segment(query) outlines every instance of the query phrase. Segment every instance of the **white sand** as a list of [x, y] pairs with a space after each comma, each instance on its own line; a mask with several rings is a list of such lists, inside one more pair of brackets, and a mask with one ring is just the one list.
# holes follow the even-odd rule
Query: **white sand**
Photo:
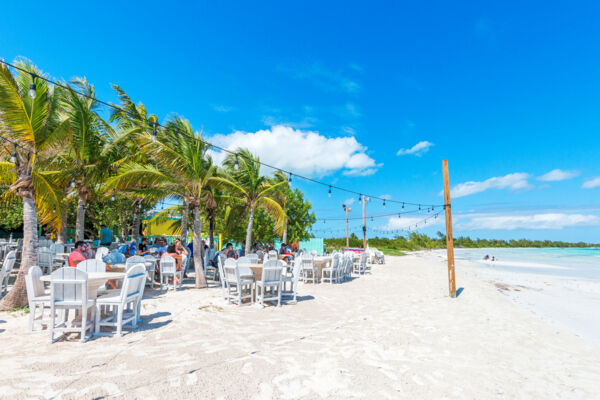
[[13, 399], [49, 397], [71, 399], [106, 397], [134, 399], [191, 398], [255, 399], [384, 398], [600, 398], [600, 348], [556, 327], [514, 304], [493, 284], [464, 269], [457, 269], [457, 282], [464, 290], [458, 299], [447, 297], [447, 277], [445, 263], [420, 255], [396, 258], [388, 257], [388, 265], [374, 267], [373, 274], [339, 285], [305, 285], [300, 288], [301, 302], [279, 308], [238, 307], [223, 304], [219, 289], [199, 290], [191, 289], [150, 298], [144, 303], [144, 323], [142, 329], [121, 338], [105, 337], [82, 344], [75, 341], [46, 345], [47, 335], [25, 335], [26, 317], [0, 313], [0, 397]]

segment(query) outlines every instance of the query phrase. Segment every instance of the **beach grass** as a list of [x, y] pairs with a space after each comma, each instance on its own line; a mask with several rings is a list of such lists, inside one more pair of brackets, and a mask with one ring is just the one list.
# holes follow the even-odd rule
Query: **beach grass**
[[383, 249], [379, 249], [386, 255], [393, 256], [405, 256], [406, 254], [406, 253], [400, 250], [392, 248], [381, 248]]

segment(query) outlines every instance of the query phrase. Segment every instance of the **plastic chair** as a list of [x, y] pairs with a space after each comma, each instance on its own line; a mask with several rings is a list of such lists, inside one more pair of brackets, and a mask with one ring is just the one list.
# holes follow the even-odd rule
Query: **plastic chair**
[[[28, 298], [29, 310], [28, 333], [34, 332], [35, 322], [39, 322], [40, 326], [40, 330], [35, 332], [41, 332], [42, 325], [44, 321], [44, 308], [50, 306], [50, 295], [45, 292], [44, 286], [40, 279], [42, 275], [42, 270], [37, 266], [32, 266], [25, 277], [26, 289]], [[40, 316], [38, 321], [36, 316], [39, 307], [40, 311]]]

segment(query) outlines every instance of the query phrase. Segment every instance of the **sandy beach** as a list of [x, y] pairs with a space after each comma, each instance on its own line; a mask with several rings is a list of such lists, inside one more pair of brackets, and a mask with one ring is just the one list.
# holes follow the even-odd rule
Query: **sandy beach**
[[226, 305], [220, 295], [220, 289], [193, 290], [190, 281], [184, 290], [164, 294], [148, 291], [143, 307], [143, 323], [139, 329], [122, 337], [101, 337], [82, 344], [74, 340], [48, 345], [46, 334], [25, 334], [27, 316], [17, 313], [0, 313], [0, 397], [8, 399], [68, 399], [101, 398], [146, 399], [181, 398], [249, 399], [446, 398], [562, 398], [587, 399], [600, 397], [600, 347], [569, 332], [515, 304], [492, 279], [483, 279], [469, 268], [456, 268], [457, 285], [463, 289], [458, 299], [448, 298], [446, 264], [437, 256], [419, 253], [403, 257], [387, 257], [387, 265], [374, 265], [372, 274], [341, 284], [300, 285], [298, 303], [266, 308]]

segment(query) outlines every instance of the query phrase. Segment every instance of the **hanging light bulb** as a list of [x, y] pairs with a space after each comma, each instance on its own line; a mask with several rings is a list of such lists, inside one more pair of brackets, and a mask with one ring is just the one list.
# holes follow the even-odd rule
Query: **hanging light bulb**
[[239, 166], [239, 162], [237, 153], [236, 152], [235, 157], [234, 170], [238, 170]]
[[363, 195], [359, 194], [358, 199], [359, 202], [362, 201], [362, 196]]
[[111, 201], [113, 201], [114, 203], [115, 199], [115, 195], [114, 192], [111, 196]]
[[10, 160], [11, 163], [16, 164], [17, 160], [16, 144], [15, 146], [15, 150], [12, 154]]
[[329, 185], [328, 196], [330, 199], [331, 197], [332, 190], [331, 189], [331, 185]]
[[403, 202], [402, 204], [402, 209], [406, 208], [405, 207], [405, 205]]
[[75, 180], [73, 178], [70, 183], [70, 186], [73, 188], [75, 188], [76, 184]]
[[385, 209], [386, 203], [385, 198], [383, 201], [383, 206]]
[[29, 97], [33, 99], [37, 98], [36, 97], [36, 90], [35, 79], [36, 75], [32, 74], [32, 82], [29, 89], [28, 94]]
[[420, 212], [421, 208], [421, 205], [419, 205], [418, 209]]
[[156, 121], [154, 122], [153, 123], [153, 131], [151, 137], [152, 142], [156, 142], [157, 138], [157, 125]]
[[371, 217], [371, 221], [374, 221], [373, 217]]
[[288, 182], [291, 187], [292, 181], [292, 174], [290, 171], [289, 175]]

